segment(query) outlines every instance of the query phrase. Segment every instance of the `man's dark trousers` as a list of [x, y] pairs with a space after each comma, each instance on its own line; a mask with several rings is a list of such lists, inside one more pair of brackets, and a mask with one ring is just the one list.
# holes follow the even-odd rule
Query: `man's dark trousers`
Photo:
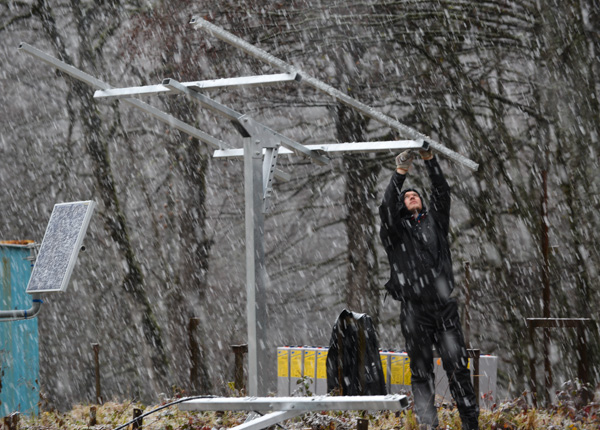
[[479, 412], [468, 366], [468, 357], [458, 315], [458, 307], [455, 299], [449, 299], [445, 304], [425, 304], [403, 303], [401, 313], [402, 330], [406, 341], [407, 352], [410, 359], [410, 364], [413, 394], [416, 412], [420, 422], [434, 427], [438, 426], [437, 412], [434, 401], [435, 400], [433, 356], [432, 347], [435, 346], [442, 359], [444, 369], [447, 374], [451, 393], [456, 403], [465, 430], [478, 429], [477, 421]]

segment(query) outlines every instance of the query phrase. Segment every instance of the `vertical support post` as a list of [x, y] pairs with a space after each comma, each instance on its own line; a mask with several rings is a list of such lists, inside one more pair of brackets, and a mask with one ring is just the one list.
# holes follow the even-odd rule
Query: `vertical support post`
[[99, 353], [100, 347], [98, 343], [94, 343], [92, 346], [94, 356], [95, 378], [96, 402], [96, 403], [101, 405], [103, 403], [101, 391], [100, 369], [99, 360]]
[[196, 332], [201, 319], [192, 317], [189, 321], [188, 330], [188, 335], [190, 359], [190, 385], [193, 391], [197, 392], [199, 388], [199, 379], [200, 375], [199, 371], [200, 367], [200, 362], [199, 345], [197, 341]]
[[261, 141], [251, 138], [244, 140], [244, 167], [245, 201], [246, 255], [246, 272], [248, 343], [248, 382], [247, 387], [249, 396], [267, 396], [266, 374], [268, 367], [268, 359], [266, 337], [266, 298], [265, 287], [266, 281], [264, 243], [264, 211], [263, 188], [262, 151]]

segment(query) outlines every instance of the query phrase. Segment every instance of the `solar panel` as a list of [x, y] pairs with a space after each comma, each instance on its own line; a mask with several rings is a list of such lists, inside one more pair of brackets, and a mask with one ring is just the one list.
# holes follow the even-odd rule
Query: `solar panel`
[[55, 204], [27, 287], [27, 294], [65, 291], [67, 286], [94, 209], [96, 205], [94, 201], [82, 201], [76, 202]]

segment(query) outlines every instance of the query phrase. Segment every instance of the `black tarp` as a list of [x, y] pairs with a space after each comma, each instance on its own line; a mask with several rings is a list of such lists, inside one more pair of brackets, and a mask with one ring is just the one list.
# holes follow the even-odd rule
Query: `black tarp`
[[370, 316], [354, 312], [344, 309], [339, 316], [333, 327], [326, 364], [327, 372], [327, 392], [337, 391], [338, 395], [387, 395], [385, 381], [380, 357], [378, 339]]

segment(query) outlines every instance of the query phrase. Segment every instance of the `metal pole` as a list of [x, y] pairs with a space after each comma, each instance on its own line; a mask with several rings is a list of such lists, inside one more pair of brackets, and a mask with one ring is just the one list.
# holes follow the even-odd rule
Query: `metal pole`
[[269, 362], [267, 351], [266, 326], [266, 304], [265, 283], [266, 279], [264, 245], [264, 215], [263, 192], [262, 145], [260, 141], [252, 138], [244, 139], [244, 171], [245, 195], [246, 260], [247, 321], [248, 339], [248, 382], [247, 387], [249, 396], [267, 396], [266, 373]]

